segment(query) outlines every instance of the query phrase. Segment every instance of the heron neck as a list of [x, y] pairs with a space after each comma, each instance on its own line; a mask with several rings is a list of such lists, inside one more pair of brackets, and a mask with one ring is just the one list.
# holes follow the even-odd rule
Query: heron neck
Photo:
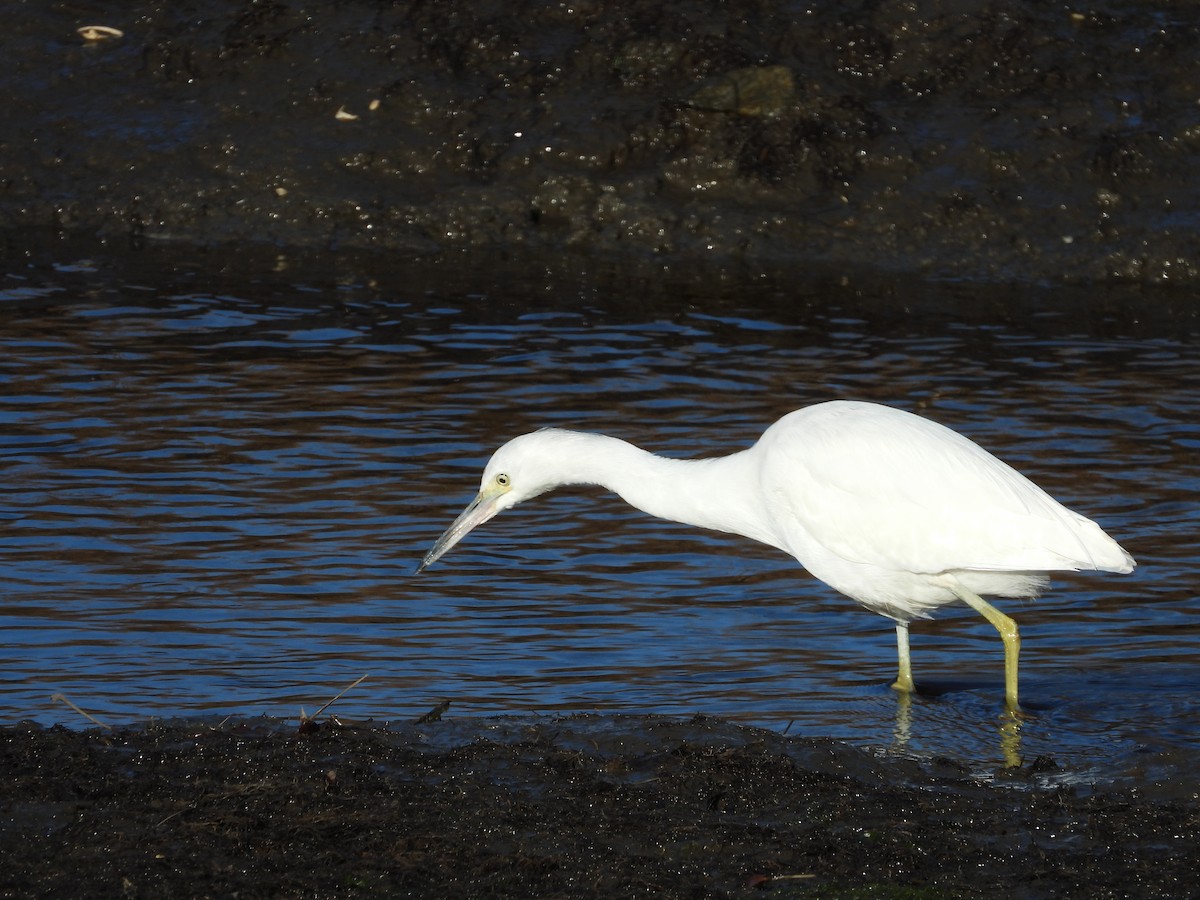
[[758, 505], [759, 485], [751, 470], [749, 451], [742, 451], [729, 456], [703, 459], [678, 459], [659, 456], [607, 435], [581, 435], [586, 445], [574, 459], [574, 471], [566, 475], [562, 483], [597, 484], [614, 492], [631, 505], [653, 516], [713, 530], [738, 534], [778, 547], [779, 541], [763, 518]]

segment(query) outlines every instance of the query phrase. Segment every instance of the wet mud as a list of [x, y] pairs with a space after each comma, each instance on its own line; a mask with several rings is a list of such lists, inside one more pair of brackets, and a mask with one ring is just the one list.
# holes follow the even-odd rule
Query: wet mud
[[[315, 6], [294, 0], [232, 2], [23, 4], [6, 31], [0, 137], [0, 227], [20, 242], [31, 229], [129, 242], [238, 243], [374, 248], [408, 255], [484, 247], [658, 258], [821, 263], [958, 278], [1189, 284], [1200, 276], [1197, 163], [1200, 159], [1200, 7], [1187, 4], [1046, 5], [1016, 0], [793, 4], [763, 0], [718, 4], [682, 2], [347, 2]], [[106, 25], [121, 35], [88, 41], [77, 28]]]
[[0, 805], [0, 895], [7, 897], [334, 897], [338, 896], [501, 897], [1165, 897], [1190, 895], [1200, 858], [1200, 815], [1195, 799], [1147, 800], [1137, 791], [1076, 784], [1045, 757], [980, 778], [954, 761], [884, 758], [829, 741], [789, 738], [712, 719], [574, 717], [542, 720], [444, 720], [390, 728], [325, 724], [311, 730], [271, 721], [157, 724], [137, 729], [73, 731], [20, 726], [0, 730], [0, 763], [7, 787]]

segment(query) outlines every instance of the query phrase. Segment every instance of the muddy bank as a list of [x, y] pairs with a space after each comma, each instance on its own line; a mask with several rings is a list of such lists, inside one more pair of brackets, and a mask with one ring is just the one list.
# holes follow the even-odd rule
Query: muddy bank
[[390, 728], [324, 726], [310, 735], [276, 721], [166, 724], [131, 730], [83, 732], [22, 726], [0, 729], [0, 764], [7, 786], [0, 808], [0, 892], [3, 896], [246, 897], [383, 895], [477, 897], [959, 896], [1038, 897], [1182, 896], [1191, 892], [1200, 858], [1200, 812], [1194, 799], [1148, 802], [1136, 792], [1076, 785], [1051, 760], [1039, 759], [981, 780], [952, 762], [884, 759], [833, 742], [788, 738], [707, 718], [684, 720], [579, 717], [548, 720], [443, 721]]
[[[303, 4], [295, 1], [220, 3], [181, 4], [24, 4], [7, 32], [0, 134], [0, 225], [17, 244], [30, 228], [104, 237], [122, 244], [156, 240], [206, 244], [253, 241], [292, 246], [371, 247], [408, 255], [480, 247], [646, 258], [833, 263], [946, 277], [1194, 283], [1200, 274], [1195, 171], [1200, 154], [1200, 8], [1179, 4], [1104, 4], [1075, 8], [1019, 2], [888, 4], [840, 2], [806, 6], [776, 2], [486, 3], [447, 2]], [[123, 36], [89, 43], [75, 31], [88, 23], [112, 26]]]

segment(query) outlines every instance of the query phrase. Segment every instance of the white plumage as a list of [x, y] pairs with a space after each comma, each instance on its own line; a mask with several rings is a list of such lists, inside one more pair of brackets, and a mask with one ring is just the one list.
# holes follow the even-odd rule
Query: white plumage
[[939, 424], [900, 410], [867, 402], [831, 401], [790, 413], [768, 428], [752, 448], [722, 458], [682, 460], [659, 457], [610, 436], [549, 429], [517, 437], [498, 449], [485, 468], [478, 496], [433, 546], [417, 571], [437, 560], [473, 528], [515, 504], [564, 484], [600, 484], [651, 515], [748, 537], [790, 553], [815, 576], [870, 609], [896, 620], [899, 658], [898, 690], [913, 690], [908, 645], [908, 623], [943, 605], [960, 601], [978, 610], [999, 630], [1006, 648], [1006, 700], [1017, 708], [1017, 625], [979, 596], [1031, 597], [1045, 585], [1047, 572], [1068, 570], [1133, 571], [1134, 560], [1095, 523], [1061, 505], [1029, 480], [968, 439]]

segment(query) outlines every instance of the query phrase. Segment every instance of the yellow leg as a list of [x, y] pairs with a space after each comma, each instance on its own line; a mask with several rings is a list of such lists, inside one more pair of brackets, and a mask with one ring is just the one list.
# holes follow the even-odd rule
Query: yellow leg
[[1006, 704], [1010, 712], [1019, 712], [1018, 695], [1018, 663], [1020, 647], [1020, 637], [1017, 623], [977, 595], [967, 590], [960, 585], [950, 587], [962, 601], [985, 617], [998, 631], [1004, 644], [1005, 654], [1005, 684]]
[[896, 681], [892, 686], [895, 690], [909, 694], [914, 693], [914, 683], [912, 678], [909, 643], [909, 633], [908, 624], [903, 622], [897, 622], [896, 628], [898, 656], [898, 676]]
[[1019, 768], [1023, 763], [1023, 758], [1021, 750], [1021, 730], [1023, 717], [1015, 712], [1011, 714], [1000, 716], [999, 721], [1000, 749], [1004, 759], [1005, 768]]

